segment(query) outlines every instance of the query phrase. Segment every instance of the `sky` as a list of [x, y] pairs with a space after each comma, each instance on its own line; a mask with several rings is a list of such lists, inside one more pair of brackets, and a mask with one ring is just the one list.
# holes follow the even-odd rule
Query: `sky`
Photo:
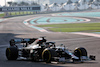
[[[3, 6], [5, 5], [5, 0], [0, 0], [0, 5]], [[6, 2], [9, 1], [14, 1], [12, 0], [6, 0]]]
[[[5, 5], [5, 1], [6, 0], [0, 0], [0, 5], [3, 6]], [[45, 3], [49, 2], [49, 0], [40, 0], [43, 1]], [[6, 1], [6, 2], [11, 1], [18, 1], [20, 0], [7, 0]], [[51, 3], [55, 1], [56, 2], [57, 1], [58, 3], [58, 0], [50, 0]], [[59, 0], [59, 2], [63, 1], [61, 0]], [[39, 1], [37, 0], [33, 0], [34, 1]], [[23, 0], [21, 0], [19, 1], [22, 1], [23, 1]], [[62, 0], [64, 1], [65, 1], [67, 0]], [[32, 0], [29, 0], [28, 1], [30, 1]], [[24, 1], [27, 1], [25, 0]]]
[[[31, 0], [0, 0], [0, 5], [3, 6], [5, 5], [5, 1], [6, 1], [6, 4], [8, 1], [31, 1]], [[32, 0], [35, 1], [35, 0]], [[37, 0], [36, 1], [37, 1]]]
[[[58, 0], [60, 1], [56, 0], [38, 0], [42, 3], [48, 3], [49, 2], [51, 4], [55, 2], [60, 3], [58, 4], [63, 3], [64, 3], [68, 0]], [[39, 1], [37, 0], [6, 0], [6, 2], [11, 1], [19, 1], [17, 2], [22, 1]], [[0, 5], [3, 6], [5, 5], [5, 0], [0, 0]], [[72, 0], [73, 2], [76, 1], [80, 1], [78, 0]], [[89, 0], [87, 0], [87, 1], [88, 1]]]
[[[0, 0], [0, 5], [3, 6], [5, 5], [5, 0]], [[20, 0], [7, 0], [6, 0], [6, 4], [8, 1], [18, 1]], [[46, 2], [48, 0], [40, 0]], [[29, 1], [33, 1], [31, 0], [25, 0], [24, 1]], [[38, 1], [39, 0], [32, 0], [34, 1]], [[22, 1], [23, 1], [24, 0], [22, 0], [19, 1]]]

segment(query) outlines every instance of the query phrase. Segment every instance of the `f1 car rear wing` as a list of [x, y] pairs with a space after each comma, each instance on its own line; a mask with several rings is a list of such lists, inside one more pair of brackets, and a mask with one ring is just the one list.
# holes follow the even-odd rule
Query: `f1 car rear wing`
[[31, 44], [37, 40], [39, 40], [41, 38], [41, 40], [37, 43], [42, 43], [47, 41], [44, 37], [40, 37], [40, 38], [30, 38], [18, 39], [11, 39], [9, 42], [11, 47], [12, 46], [13, 46], [18, 43], [22, 43]]
[[18, 43], [27, 43], [31, 44], [32, 43], [37, 39], [39, 38], [27, 38], [25, 39], [11, 39], [9, 42], [11, 46], [12, 46]]

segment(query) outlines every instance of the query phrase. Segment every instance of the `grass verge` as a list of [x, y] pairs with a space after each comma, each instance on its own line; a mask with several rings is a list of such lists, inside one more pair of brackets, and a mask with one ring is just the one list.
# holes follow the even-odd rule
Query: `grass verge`
[[0, 17], [4, 17], [4, 14], [0, 14]]
[[[7, 13], [11, 16], [22, 15], [24, 15], [31, 14], [29, 15], [33, 14], [33, 12], [27, 11], [21, 11], [19, 12], [9, 12]], [[4, 17], [5, 14], [3, 12], [1, 15], [0, 13], [0, 17]], [[34, 12], [35, 15], [37, 13], [35, 12]]]
[[72, 23], [70, 24], [57, 24], [43, 25], [39, 25], [37, 26], [45, 28], [51, 31], [58, 32], [100, 32], [100, 23]]

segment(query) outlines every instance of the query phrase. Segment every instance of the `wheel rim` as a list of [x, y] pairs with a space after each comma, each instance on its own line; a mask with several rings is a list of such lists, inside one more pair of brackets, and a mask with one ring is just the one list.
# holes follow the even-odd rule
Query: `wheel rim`
[[51, 59], [51, 55], [49, 50], [44, 50], [42, 54], [42, 57], [44, 61], [49, 62]]
[[9, 59], [11, 56], [11, 52], [9, 48], [7, 48], [6, 53], [7, 58]]

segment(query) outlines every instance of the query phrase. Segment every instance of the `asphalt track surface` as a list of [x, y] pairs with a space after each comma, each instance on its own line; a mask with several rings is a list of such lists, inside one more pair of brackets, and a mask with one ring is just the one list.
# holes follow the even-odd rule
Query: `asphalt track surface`
[[[98, 37], [88, 36], [76, 34], [70, 33], [64, 33], [58, 32], [60, 33], [52, 32], [47, 33], [45, 32], [41, 32], [28, 26], [23, 24], [23, 21], [30, 18], [35, 18], [41, 16], [47, 17], [46, 16], [50, 17], [52, 15], [50, 14], [39, 14], [41, 15], [36, 15], [24, 16], [9, 18], [1, 22], [0, 23], [0, 67], [99, 67], [100, 65], [100, 38]], [[34, 38], [39, 37], [41, 36], [46, 36], [46, 37], [48, 41], [52, 41], [56, 42], [57, 45], [62, 44], [63, 44], [70, 49], [74, 50], [77, 47], [85, 47], [87, 50], [89, 54], [96, 55], [96, 61], [92, 61], [83, 63], [69, 63], [61, 64], [63, 63], [57, 64], [55, 63], [47, 64], [43, 62], [36, 62], [20, 60], [14, 61], [9, 61], [6, 59], [5, 52], [6, 49], [9, 45], [9, 40], [13, 38]], [[100, 19], [94, 18], [87, 18], [92, 20], [88, 22], [99, 22], [100, 20]]]

